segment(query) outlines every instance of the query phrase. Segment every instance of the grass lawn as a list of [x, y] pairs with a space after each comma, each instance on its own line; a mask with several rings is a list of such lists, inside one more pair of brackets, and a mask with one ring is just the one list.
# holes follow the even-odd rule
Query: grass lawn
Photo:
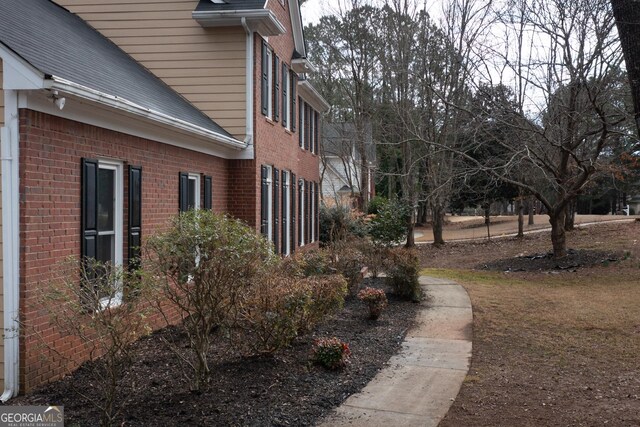
[[569, 233], [569, 246], [576, 249], [618, 250], [626, 259], [571, 271], [524, 272], [512, 273], [496, 272], [474, 269], [483, 262], [546, 250], [551, 246], [547, 233], [520, 241], [513, 239], [488, 243], [450, 244], [439, 250], [430, 246], [422, 249], [423, 263], [429, 267], [423, 274], [454, 279], [465, 286], [471, 298], [474, 311], [473, 357], [470, 371], [458, 397], [441, 426], [524, 426], [566, 425], [587, 426], [640, 426], [640, 242], [640, 223], [602, 225]]

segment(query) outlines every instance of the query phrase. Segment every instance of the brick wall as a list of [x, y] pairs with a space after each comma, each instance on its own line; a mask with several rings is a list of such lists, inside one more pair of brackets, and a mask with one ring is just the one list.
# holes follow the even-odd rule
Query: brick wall
[[[216, 212], [228, 211], [229, 161], [211, 156], [28, 110], [20, 110], [20, 225], [21, 255], [20, 259], [21, 319], [25, 325], [21, 348], [20, 366], [22, 390], [28, 390], [37, 385], [60, 376], [87, 357], [86, 351], [78, 340], [68, 337], [61, 337], [50, 323], [45, 310], [37, 307], [37, 289], [46, 284], [57, 264], [67, 256], [80, 256], [81, 208], [81, 158], [107, 158], [123, 162], [126, 182], [128, 164], [142, 166], [142, 230], [143, 238], [166, 225], [168, 219], [178, 212], [178, 175], [180, 171], [200, 173], [213, 176], [213, 207]], [[72, 361], [66, 364], [61, 358], [44, 357], [53, 355], [42, 346], [43, 340]], [[124, 197], [124, 257], [125, 261], [127, 244], [126, 207], [127, 193], [125, 188]]]
[[[271, 165], [280, 170], [290, 170], [295, 174], [297, 179], [304, 179], [308, 181], [319, 182], [319, 169], [320, 161], [319, 156], [299, 147], [298, 102], [296, 106], [296, 132], [287, 131], [280, 121], [276, 122], [266, 118], [261, 112], [261, 102], [262, 38], [256, 34], [254, 41], [255, 62], [254, 67], [254, 108], [255, 150], [256, 154], [255, 171], [255, 189], [258, 201], [255, 214], [256, 224], [260, 224], [260, 206], [259, 202], [260, 188], [260, 165]], [[284, 26], [286, 30], [283, 35], [268, 38], [268, 43], [278, 57], [290, 67], [294, 46], [289, 8], [287, 0], [283, 6], [279, 0], [269, 0], [267, 6]], [[276, 230], [279, 234], [281, 230]]]

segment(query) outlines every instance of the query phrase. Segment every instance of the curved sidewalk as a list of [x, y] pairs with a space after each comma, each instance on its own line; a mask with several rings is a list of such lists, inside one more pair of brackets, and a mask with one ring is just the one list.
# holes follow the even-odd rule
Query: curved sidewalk
[[428, 298], [420, 304], [424, 307], [418, 312], [416, 325], [408, 332], [399, 354], [391, 358], [386, 367], [360, 392], [351, 396], [319, 425], [323, 427], [344, 426], [416, 426], [425, 427], [436, 426], [446, 414], [458, 393], [469, 368], [472, 346], [472, 327], [473, 317], [470, 299], [465, 289], [452, 281], [421, 276], [419, 281]]

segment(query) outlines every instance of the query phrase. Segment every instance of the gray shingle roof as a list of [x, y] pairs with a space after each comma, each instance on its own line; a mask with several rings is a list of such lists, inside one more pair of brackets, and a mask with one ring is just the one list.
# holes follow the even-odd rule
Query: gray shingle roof
[[200, 0], [195, 10], [196, 11], [218, 11], [241, 10], [247, 10], [264, 9], [267, 0], [224, 0], [225, 3], [220, 4], [214, 3], [210, 0]]
[[[353, 147], [356, 142], [357, 136], [356, 128], [353, 123], [325, 123], [323, 126], [323, 136], [322, 149], [326, 156], [335, 156], [348, 159], [353, 151]], [[368, 161], [374, 162], [376, 159], [376, 148], [372, 138], [372, 130], [371, 125], [366, 125], [364, 134], [365, 142], [365, 148], [367, 155]], [[356, 149], [354, 160], [359, 161], [360, 156]]]
[[230, 134], [123, 51], [77, 16], [48, 0], [0, 0], [0, 42], [46, 75], [53, 75], [101, 92], [128, 100], [145, 108], [156, 111], [228, 137]]

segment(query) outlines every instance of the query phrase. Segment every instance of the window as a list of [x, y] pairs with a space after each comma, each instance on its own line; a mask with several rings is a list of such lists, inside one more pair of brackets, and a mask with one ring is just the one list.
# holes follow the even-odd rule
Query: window
[[282, 241], [281, 252], [284, 256], [291, 254], [291, 218], [289, 214], [291, 207], [291, 195], [289, 187], [290, 177], [290, 173], [283, 170], [281, 182], [282, 188], [282, 222], [281, 226], [282, 232]]
[[291, 92], [290, 83], [291, 82], [290, 77], [289, 69], [284, 62], [282, 65], [282, 124], [287, 130], [291, 130], [290, 105], [290, 96]]
[[272, 167], [263, 165], [261, 168], [261, 232], [269, 241], [273, 241], [273, 202], [272, 179]]
[[299, 136], [299, 144], [300, 148], [304, 148], [305, 144], [305, 130], [304, 132], [305, 126], [304, 103], [301, 98], [300, 100], [299, 98], [299, 130], [298, 128]]
[[280, 76], [279, 72], [280, 68], [280, 61], [277, 55], [272, 55], [273, 57], [272, 71], [273, 87], [273, 105], [272, 109], [273, 113], [272, 117], [276, 123], [279, 119], [280, 113], [280, 104], [279, 106], [280, 98]]
[[262, 77], [261, 92], [262, 114], [269, 118], [273, 118], [273, 103], [274, 99], [273, 94], [273, 53], [271, 49], [263, 39], [262, 48]]
[[[93, 259], [108, 267], [122, 266], [123, 254], [123, 168], [121, 163], [109, 160], [102, 160], [82, 159], [82, 255], [84, 259]], [[122, 297], [121, 283], [114, 282], [111, 289], [101, 286], [96, 287], [101, 306], [105, 307], [119, 304]]]
[[297, 87], [298, 79], [297, 75], [294, 71], [290, 71], [290, 97], [291, 101], [290, 110], [290, 122], [291, 130], [294, 131], [296, 130], [296, 113]]
[[305, 181], [301, 178], [298, 183], [299, 191], [299, 246], [303, 246], [305, 243], [305, 221], [306, 209], [305, 202]]
[[314, 183], [310, 181], [310, 187], [309, 185], [310, 193], [310, 231], [311, 235], [310, 238], [310, 242], [315, 242], [316, 237], [315, 234], [315, 213], [316, 209], [315, 200], [315, 190]]
[[200, 209], [200, 174], [181, 172], [179, 175], [180, 179], [179, 184], [179, 209], [181, 213], [192, 209]]

